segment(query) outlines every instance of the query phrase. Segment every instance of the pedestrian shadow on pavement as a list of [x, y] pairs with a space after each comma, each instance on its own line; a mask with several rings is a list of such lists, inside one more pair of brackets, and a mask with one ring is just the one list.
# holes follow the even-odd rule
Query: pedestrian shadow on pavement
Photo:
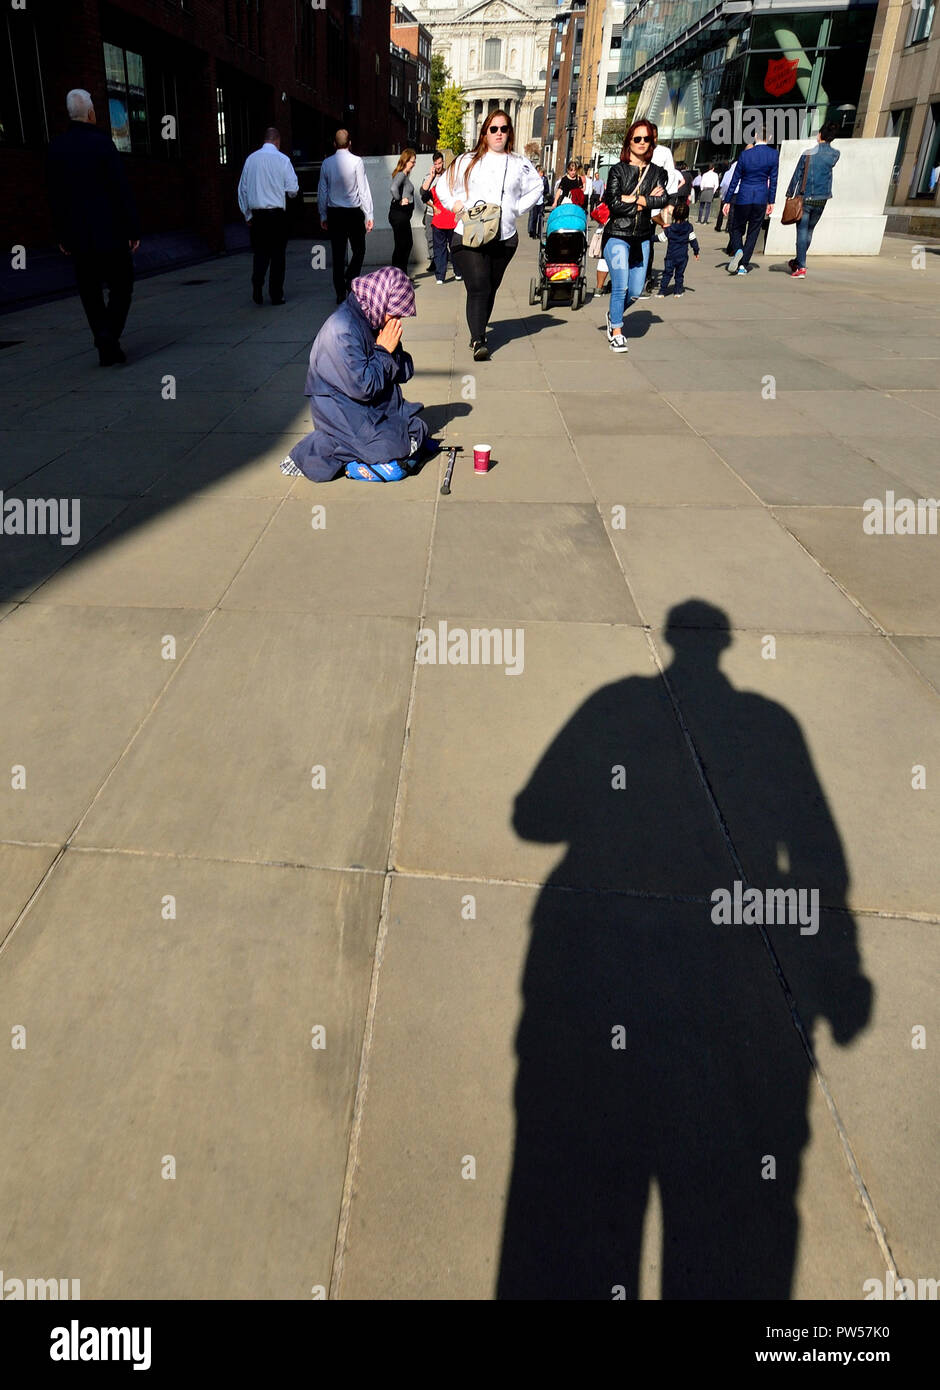
[[[675, 654], [664, 678], [632, 676], [595, 691], [554, 739], [515, 801], [513, 826], [522, 839], [569, 846], [536, 902], [522, 986], [523, 1012], [517, 1035], [516, 1139], [497, 1290], [500, 1299], [632, 1299], [659, 1295], [664, 1299], [787, 1299], [791, 1293], [798, 1228], [796, 1203], [812, 1069], [768, 943], [778, 952], [808, 1039], [816, 1022], [827, 1019], [837, 1044], [847, 1045], [868, 1022], [873, 991], [860, 969], [853, 918], [845, 909], [848, 880], [842, 845], [797, 720], [779, 703], [733, 686], [718, 665], [732, 634], [725, 613], [698, 599], [672, 609], [664, 635]], [[713, 922], [713, 889], [734, 890], [735, 879], [761, 889], [817, 889], [826, 913], [815, 935], [796, 924], [771, 927]], [[704, 770], [700, 776], [674, 711], [676, 700]], [[720, 826], [702, 776], [717, 798]]]
[[[623, 321], [623, 334], [626, 339], [638, 339], [646, 336], [652, 326], [664, 322], [659, 315], [649, 310], [636, 310], [628, 308], [625, 313]], [[605, 324], [601, 324], [602, 329]]]

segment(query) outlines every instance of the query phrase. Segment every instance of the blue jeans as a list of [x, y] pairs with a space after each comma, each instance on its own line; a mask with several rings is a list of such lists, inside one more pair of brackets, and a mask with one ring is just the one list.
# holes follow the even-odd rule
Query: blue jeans
[[807, 255], [815, 227], [825, 209], [823, 205], [808, 205], [804, 203], [803, 214], [796, 228], [796, 256], [797, 268], [805, 269]]
[[631, 301], [638, 299], [645, 287], [650, 244], [647, 239], [634, 238], [626, 239], [610, 237], [604, 246], [604, 257], [609, 268], [611, 283], [611, 301], [609, 313], [610, 323], [615, 327], [622, 324], [626, 300]]

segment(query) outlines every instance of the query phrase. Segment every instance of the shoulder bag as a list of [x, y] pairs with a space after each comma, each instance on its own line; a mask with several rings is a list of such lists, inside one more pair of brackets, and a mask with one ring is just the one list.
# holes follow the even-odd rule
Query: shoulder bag
[[804, 170], [799, 193], [786, 197], [781, 218], [782, 225], [789, 225], [800, 222], [803, 214], [805, 189], [809, 163], [811, 156], [808, 152], [804, 157]]
[[509, 160], [512, 155], [507, 154], [502, 183], [499, 204], [487, 203], [480, 200], [461, 214], [463, 223], [462, 241], [464, 246], [476, 249], [497, 238], [501, 222], [503, 197]]

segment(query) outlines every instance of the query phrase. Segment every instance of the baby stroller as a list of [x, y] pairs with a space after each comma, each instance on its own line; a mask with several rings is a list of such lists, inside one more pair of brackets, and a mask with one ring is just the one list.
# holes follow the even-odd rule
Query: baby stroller
[[546, 311], [554, 295], [563, 294], [569, 298], [572, 310], [579, 309], [584, 302], [586, 290], [585, 265], [587, 246], [587, 216], [583, 207], [573, 202], [561, 204], [549, 212], [545, 220], [539, 251], [538, 275], [530, 280], [529, 303], [533, 306], [541, 300], [541, 308]]

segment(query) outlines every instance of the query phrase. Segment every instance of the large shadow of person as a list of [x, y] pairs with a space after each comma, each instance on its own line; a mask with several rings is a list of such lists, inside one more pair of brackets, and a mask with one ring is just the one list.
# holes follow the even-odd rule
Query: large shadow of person
[[[720, 653], [732, 641], [725, 613], [692, 599], [669, 614], [665, 635], [675, 653], [665, 677], [628, 677], [592, 694], [552, 742], [515, 802], [513, 827], [524, 840], [569, 845], [538, 898], [522, 985], [524, 1008], [517, 1036], [516, 1140], [497, 1291], [502, 1299], [606, 1299], [639, 1296], [641, 1247], [649, 1251], [656, 1218], [643, 1235], [653, 1183], [659, 1188], [661, 1296], [666, 1299], [786, 1298], [790, 1295], [798, 1228], [796, 1206], [811, 1068], [770, 946], [776, 939], [793, 964], [795, 1007], [808, 1033], [824, 1017], [843, 1046], [868, 1022], [872, 993], [859, 965], [853, 920], [845, 908], [847, 870], [840, 839], [797, 721], [779, 703], [734, 687], [720, 670]], [[797, 923], [773, 928], [713, 921], [715, 888], [733, 891], [734, 880], [762, 889], [818, 889], [826, 912], [816, 934]], [[693, 759], [675, 711], [676, 704], [699, 756]]]

